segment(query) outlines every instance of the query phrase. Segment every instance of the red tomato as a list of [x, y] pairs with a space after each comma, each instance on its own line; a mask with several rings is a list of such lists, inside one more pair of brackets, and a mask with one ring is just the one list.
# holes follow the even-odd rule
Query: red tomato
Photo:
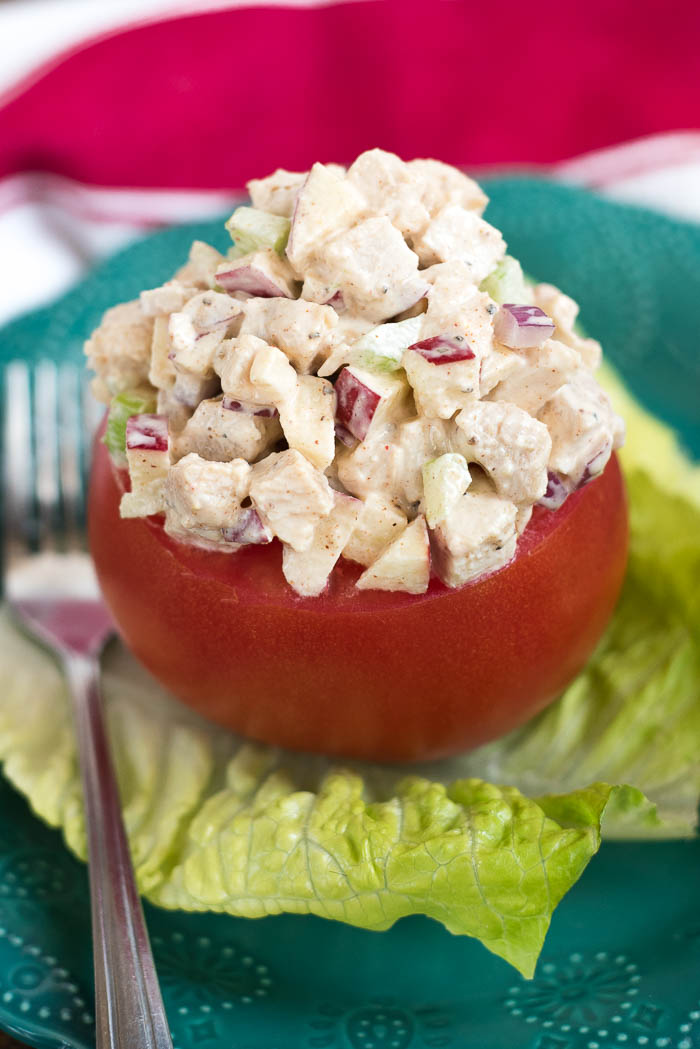
[[536, 508], [513, 561], [500, 571], [453, 591], [433, 579], [426, 595], [355, 590], [359, 566], [340, 560], [326, 593], [316, 599], [296, 596], [282, 576], [280, 543], [243, 549], [235, 554], [204, 551], [168, 538], [158, 518], [121, 520], [118, 510], [122, 484], [102, 444], [97, 445], [89, 505], [90, 542], [101, 586], [124, 640], [145, 666], [172, 692], [207, 717], [249, 737], [290, 748], [381, 760], [413, 760], [435, 758], [477, 746], [521, 724], [555, 698], [585, 663], [612, 613], [624, 575], [627, 543], [626, 502], [620, 468], [614, 456], [601, 477], [570, 497], [557, 512]]

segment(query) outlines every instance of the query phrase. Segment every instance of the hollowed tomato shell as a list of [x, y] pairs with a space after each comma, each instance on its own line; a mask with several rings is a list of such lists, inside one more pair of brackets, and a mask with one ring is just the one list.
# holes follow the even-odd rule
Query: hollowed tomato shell
[[496, 573], [451, 591], [434, 578], [425, 596], [354, 589], [360, 567], [341, 559], [322, 597], [298, 598], [283, 578], [279, 543], [245, 548], [234, 554], [203, 551], [167, 537], [160, 518], [122, 520], [118, 514], [124, 476], [114, 469], [104, 445], [97, 443], [89, 499], [89, 536], [100, 584], [124, 641], [146, 668], [176, 696], [208, 718], [249, 737], [288, 748], [379, 760], [426, 760], [469, 749], [500, 736], [529, 719], [560, 694], [586, 662], [603, 631], [618, 597], [625, 569], [628, 531], [624, 484], [615, 455], [600, 477], [571, 496], [557, 512], [536, 508], [511, 563]]

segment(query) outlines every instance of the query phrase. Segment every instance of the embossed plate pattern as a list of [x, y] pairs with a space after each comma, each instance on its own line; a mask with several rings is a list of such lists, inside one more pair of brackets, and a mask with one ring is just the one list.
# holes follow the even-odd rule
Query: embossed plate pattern
[[[256, 921], [146, 909], [176, 1049], [227, 1047], [238, 1049], [451, 1049], [695, 1049], [700, 1046], [700, 841], [606, 844], [556, 913], [535, 980], [526, 982], [475, 942], [453, 936], [428, 919], [407, 919], [386, 933], [371, 933], [308, 917], [281, 916]], [[643, 401], [678, 427], [690, 448], [700, 454], [697, 401], [700, 375], [693, 319], [700, 299], [700, 230], [539, 181], [511, 179], [491, 183], [491, 220], [504, 229], [510, 247], [532, 273], [559, 283], [582, 301], [582, 319]], [[89, 1049], [94, 1043], [86, 870], [68, 853], [58, 834], [39, 823], [9, 785], [0, 779], [0, 1026], [40, 1049]], [[212, 224], [161, 232], [115, 256], [51, 308], [38, 311], [4, 329], [1, 356], [78, 358], [81, 342], [106, 307], [166, 278], [194, 236], [223, 245], [220, 226]]]

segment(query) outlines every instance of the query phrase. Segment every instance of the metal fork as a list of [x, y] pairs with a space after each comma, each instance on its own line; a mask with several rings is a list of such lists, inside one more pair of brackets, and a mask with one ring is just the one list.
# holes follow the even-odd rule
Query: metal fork
[[85, 548], [84, 519], [85, 466], [96, 419], [95, 408], [76, 367], [42, 362], [32, 371], [19, 360], [8, 365], [4, 372], [3, 479], [3, 549], [5, 598], [19, 625], [53, 651], [64, 669], [72, 698], [86, 815], [95, 979], [97, 1049], [173, 1049], [125, 834], [99, 694], [99, 656], [114, 627], [100, 597], [92, 565]]

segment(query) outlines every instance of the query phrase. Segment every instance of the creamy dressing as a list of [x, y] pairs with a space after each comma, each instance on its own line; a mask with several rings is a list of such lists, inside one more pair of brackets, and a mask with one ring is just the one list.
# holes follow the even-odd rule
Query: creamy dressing
[[[366, 567], [357, 586], [422, 593], [432, 573], [453, 588], [507, 564], [537, 502], [552, 507], [601, 473], [613, 449], [622, 443], [624, 427], [591, 373], [600, 361], [600, 345], [575, 331], [578, 306], [551, 284], [527, 286], [500, 233], [481, 217], [488, 199], [474, 181], [436, 160], [405, 161], [379, 149], [363, 153], [348, 169], [316, 163], [308, 174], [281, 170], [249, 184], [253, 208], [239, 208], [226, 225], [235, 243], [227, 257], [199, 241], [173, 280], [109, 311], [86, 346], [97, 396], [106, 401], [124, 392], [153, 398], [158, 415], [132, 417], [126, 451], [132, 486], [121, 507], [125, 516], [165, 515], [165, 529], [178, 540], [232, 553], [247, 543], [282, 542], [283, 572], [295, 592], [308, 597], [321, 593], [341, 555]], [[167, 432], [164, 447], [148, 447], [154, 417]]]

